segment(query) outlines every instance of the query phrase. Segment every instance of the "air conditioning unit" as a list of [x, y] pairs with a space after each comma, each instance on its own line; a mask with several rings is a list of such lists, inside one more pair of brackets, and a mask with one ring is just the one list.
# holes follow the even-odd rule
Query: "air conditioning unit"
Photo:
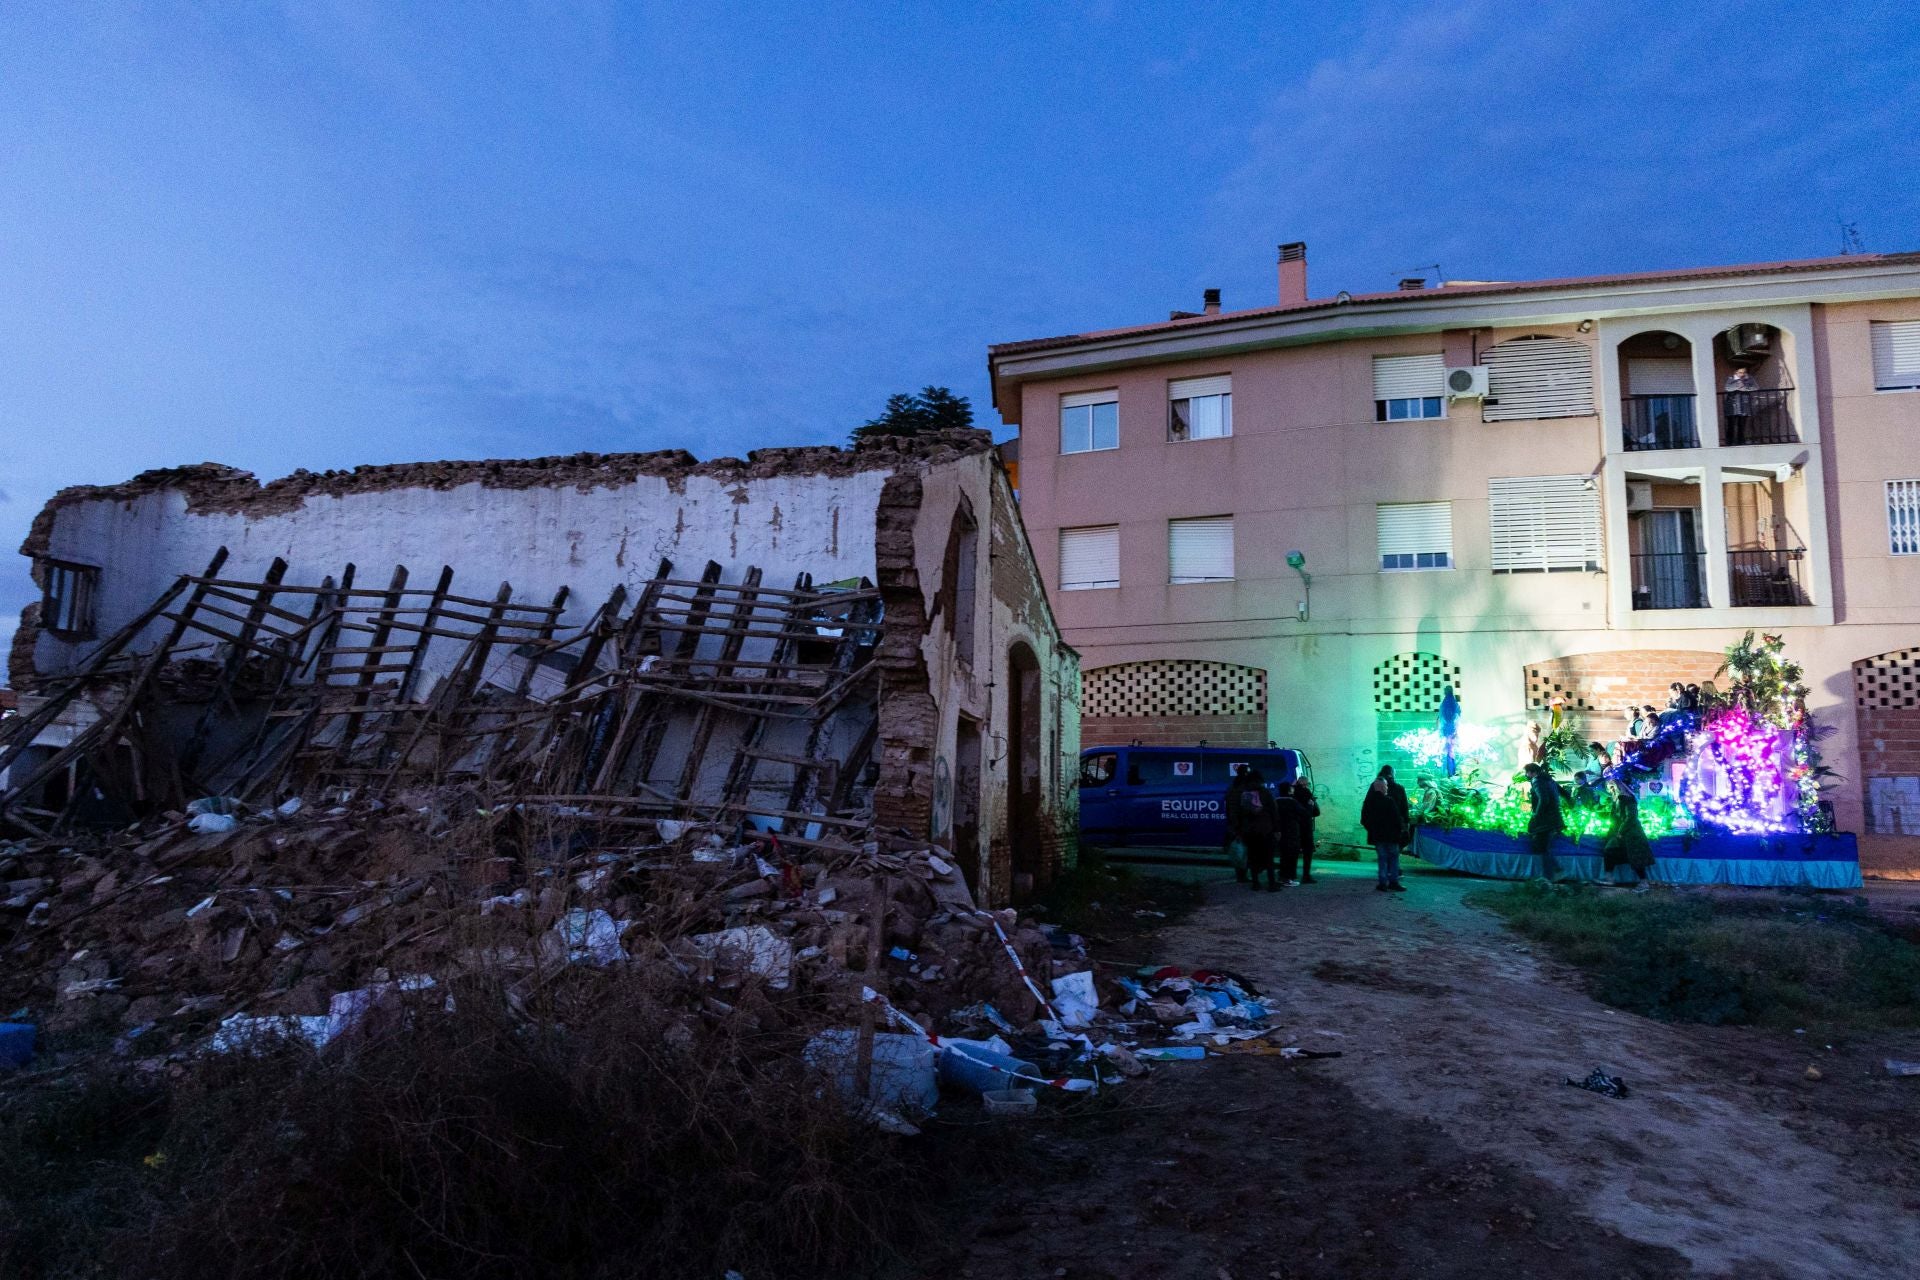
[[1726, 331], [1725, 336], [1730, 355], [1735, 359], [1757, 361], [1771, 353], [1771, 329], [1764, 324], [1750, 323], [1736, 326]]
[[1446, 389], [1449, 399], [1474, 399], [1486, 397], [1489, 383], [1488, 368], [1482, 365], [1447, 368], [1445, 376]]
[[1653, 510], [1653, 483], [1646, 481], [1629, 481], [1626, 485], [1626, 508], [1628, 512], [1637, 512]]

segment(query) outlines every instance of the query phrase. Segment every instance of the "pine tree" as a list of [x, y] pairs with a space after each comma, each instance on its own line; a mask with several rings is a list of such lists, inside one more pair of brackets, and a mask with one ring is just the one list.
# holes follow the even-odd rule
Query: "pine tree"
[[859, 442], [885, 436], [915, 436], [926, 433], [973, 427], [973, 413], [970, 402], [965, 396], [957, 396], [945, 387], [926, 386], [918, 394], [898, 393], [890, 396], [882, 413], [852, 432], [852, 440]]

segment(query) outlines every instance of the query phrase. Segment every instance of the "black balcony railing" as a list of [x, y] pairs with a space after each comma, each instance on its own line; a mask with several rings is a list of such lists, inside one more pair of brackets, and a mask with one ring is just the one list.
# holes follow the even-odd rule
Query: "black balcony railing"
[[1646, 553], [1632, 555], [1633, 608], [1637, 610], [1654, 609], [1707, 608], [1705, 584], [1705, 554], [1701, 552], [1676, 552], [1672, 553]]
[[1631, 451], [1698, 447], [1693, 395], [1630, 395], [1623, 398], [1623, 418], [1625, 449]]
[[1720, 397], [1721, 432], [1723, 443], [1728, 446], [1755, 444], [1798, 443], [1799, 437], [1789, 409], [1790, 388], [1723, 392]]
[[1731, 602], [1736, 607], [1781, 606], [1802, 606], [1810, 604], [1803, 581], [1804, 547], [1775, 550], [1746, 550], [1729, 552]]

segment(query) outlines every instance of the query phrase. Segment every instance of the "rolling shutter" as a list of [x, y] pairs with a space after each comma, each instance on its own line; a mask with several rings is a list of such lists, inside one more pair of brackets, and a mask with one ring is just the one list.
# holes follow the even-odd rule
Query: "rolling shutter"
[[1377, 356], [1373, 358], [1373, 398], [1377, 401], [1441, 396], [1445, 394], [1445, 357], [1438, 353], [1429, 355]]
[[1119, 586], [1119, 550], [1117, 525], [1090, 528], [1064, 529], [1060, 530], [1060, 584], [1062, 590], [1111, 588]]
[[1584, 344], [1566, 339], [1536, 336], [1512, 339], [1488, 349], [1484, 358], [1489, 371], [1489, 394], [1483, 405], [1483, 419], [1488, 422], [1592, 415], [1593, 411], [1592, 354]]
[[1598, 567], [1600, 560], [1600, 526], [1597, 491], [1588, 489], [1586, 475], [1498, 478], [1489, 480], [1489, 516], [1492, 571], [1496, 573], [1572, 571]]
[[1694, 394], [1692, 362], [1688, 359], [1666, 358], [1631, 358], [1627, 359], [1627, 394], [1635, 396], [1669, 396]]
[[1199, 397], [1231, 394], [1231, 378], [1229, 374], [1208, 377], [1169, 381], [1169, 400], [1189, 399]]
[[1231, 517], [1212, 517], [1169, 521], [1170, 582], [1174, 584], [1232, 580], [1234, 573], [1233, 521]]
[[1377, 507], [1379, 555], [1451, 554], [1452, 542], [1451, 502], [1432, 502], [1381, 504]]
[[1110, 403], [1117, 403], [1118, 395], [1115, 388], [1090, 392], [1068, 394], [1061, 397], [1061, 408], [1068, 409]]
[[1920, 389], [1920, 320], [1888, 322], [1872, 322], [1870, 326], [1876, 390]]

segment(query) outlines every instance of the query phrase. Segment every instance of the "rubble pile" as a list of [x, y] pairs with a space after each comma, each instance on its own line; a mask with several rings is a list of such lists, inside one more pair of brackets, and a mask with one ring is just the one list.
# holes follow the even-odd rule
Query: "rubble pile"
[[119, 833], [65, 843], [35, 839], [0, 847], [0, 1009], [71, 1040], [93, 1031], [121, 1053], [143, 1060], [236, 1046], [250, 1034], [296, 1035], [322, 1045], [401, 993], [455, 988], [463, 978], [487, 977], [516, 1009], [561, 975], [578, 978], [611, 965], [658, 965], [700, 980], [703, 1017], [751, 1016], [768, 1025], [855, 1025], [873, 1015], [862, 994], [873, 990], [903, 1015], [937, 1025], [965, 1006], [989, 1006], [1012, 1025], [1027, 1025], [1045, 1013], [1008, 953], [1043, 984], [1087, 966], [1011, 911], [979, 912], [959, 871], [940, 850], [902, 839], [866, 838], [851, 853], [796, 849], [776, 835], [666, 819], [605, 827], [560, 805], [494, 804], [474, 787], [446, 787], [373, 800], [255, 810], [211, 801]]

